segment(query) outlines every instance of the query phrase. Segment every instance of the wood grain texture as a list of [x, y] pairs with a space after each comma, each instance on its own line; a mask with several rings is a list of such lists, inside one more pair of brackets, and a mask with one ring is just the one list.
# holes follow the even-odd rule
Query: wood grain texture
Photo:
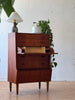
[[17, 70], [16, 67], [16, 46], [15, 33], [14, 34], [12, 33], [8, 35], [8, 80], [9, 82], [13, 82], [16, 83]]
[[39, 69], [50, 68], [50, 59], [49, 61], [50, 58], [50, 54], [44, 54], [46, 53], [40, 54], [42, 53], [36, 54], [38, 53], [34, 53], [30, 54], [32, 53], [27, 53], [25, 54], [21, 55], [23, 54], [18, 54], [17, 57], [17, 69]]
[[16, 34], [17, 46], [32, 46], [30, 47], [36, 46], [34, 47], [38, 46], [42, 46], [41, 47], [45, 46], [46, 47], [50, 47], [50, 38], [49, 40], [50, 36], [49, 34], [28, 34], [24, 33], [26, 34], [22, 33], [21, 34], [19, 33]]
[[[16, 94], [18, 94], [18, 90], [19, 86], [18, 88], [19, 83], [37, 82], [47, 82], [51, 81], [51, 77], [52, 71], [50, 61], [50, 57], [52, 52], [50, 53], [29, 53], [21, 54], [17, 54], [17, 47], [20, 46], [25, 46], [30, 47], [28, 46], [32, 47], [30, 46], [36, 47], [40, 47], [38, 46], [43, 47], [50, 48], [50, 35], [48, 34], [31, 34], [27, 33], [29, 34], [25, 33], [10, 33], [8, 36], [8, 80], [11, 84], [10, 84], [10, 91], [11, 89], [11, 85], [12, 83], [15, 83], [16, 85]], [[48, 84], [47, 86], [47, 91], [48, 89]]]
[[44, 69], [40, 70], [41, 69], [37, 70], [18, 70], [17, 77], [17, 83], [21, 83], [34, 82], [42, 82], [51, 81], [51, 76], [52, 72], [51, 69], [46, 69], [42, 70]]

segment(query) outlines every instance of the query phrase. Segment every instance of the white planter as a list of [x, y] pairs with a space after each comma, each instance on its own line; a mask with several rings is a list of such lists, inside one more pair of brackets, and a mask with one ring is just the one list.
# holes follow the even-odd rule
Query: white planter
[[38, 27], [36, 22], [34, 22], [32, 28], [32, 33], [42, 33], [42, 29], [39, 25]]

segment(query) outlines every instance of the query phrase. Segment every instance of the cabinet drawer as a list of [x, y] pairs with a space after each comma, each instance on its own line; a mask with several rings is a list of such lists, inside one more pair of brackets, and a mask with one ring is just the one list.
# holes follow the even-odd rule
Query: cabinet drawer
[[41, 70], [40, 77], [40, 81], [51, 81], [52, 69], [51, 68], [47, 70]]
[[[51, 69], [46, 69], [48, 70], [18, 70], [17, 81], [19, 83], [32, 82], [42, 82], [51, 81], [51, 77], [52, 71]], [[26, 76], [26, 77], [25, 78], [25, 76]]]
[[16, 35], [16, 39], [17, 43], [16, 41], [17, 46], [45, 46], [49, 47], [50, 46], [50, 42], [49, 35], [45, 34], [27, 34], [21, 33], [17, 33]]
[[50, 55], [40, 54], [42, 55], [38, 54], [25, 54], [23, 55], [17, 55], [17, 68], [20, 69], [38, 69], [45, 68], [49, 68], [50, 64], [50, 60], [49, 62], [50, 59]]
[[21, 33], [17, 33], [16, 36], [16, 45], [19, 46], [24, 46], [25, 44], [25, 38], [26, 38], [25, 34]]
[[19, 83], [34, 82], [39, 82], [40, 76], [40, 71], [38, 70], [18, 70], [17, 81]]

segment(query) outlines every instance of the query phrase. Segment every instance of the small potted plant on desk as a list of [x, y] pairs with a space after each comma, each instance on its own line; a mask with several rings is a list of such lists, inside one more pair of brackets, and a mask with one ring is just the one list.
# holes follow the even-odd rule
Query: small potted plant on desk
[[[48, 20], [49, 21], [43, 20], [39, 20], [37, 24], [37, 26], [40, 26], [42, 30], [42, 34], [50, 34], [50, 52], [54, 52], [53, 46], [54, 48], [53, 39], [53, 34], [51, 29], [49, 25], [50, 21]], [[51, 67], [53, 68], [57, 66], [57, 62], [55, 60], [54, 54], [52, 54], [51, 57]], [[46, 49], [46, 51], [49, 51], [49, 49]], [[55, 54], [57, 54], [56, 52]]]

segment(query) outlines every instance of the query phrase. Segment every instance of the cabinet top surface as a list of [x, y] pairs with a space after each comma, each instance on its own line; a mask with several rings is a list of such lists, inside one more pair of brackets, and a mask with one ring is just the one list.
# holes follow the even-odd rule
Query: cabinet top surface
[[14, 33], [8, 33], [14, 35], [20, 34], [18, 35], [49, 35], [47, 36], [51, 35], [49, 34], [38, 33], [18, 33], [12, 32]]

